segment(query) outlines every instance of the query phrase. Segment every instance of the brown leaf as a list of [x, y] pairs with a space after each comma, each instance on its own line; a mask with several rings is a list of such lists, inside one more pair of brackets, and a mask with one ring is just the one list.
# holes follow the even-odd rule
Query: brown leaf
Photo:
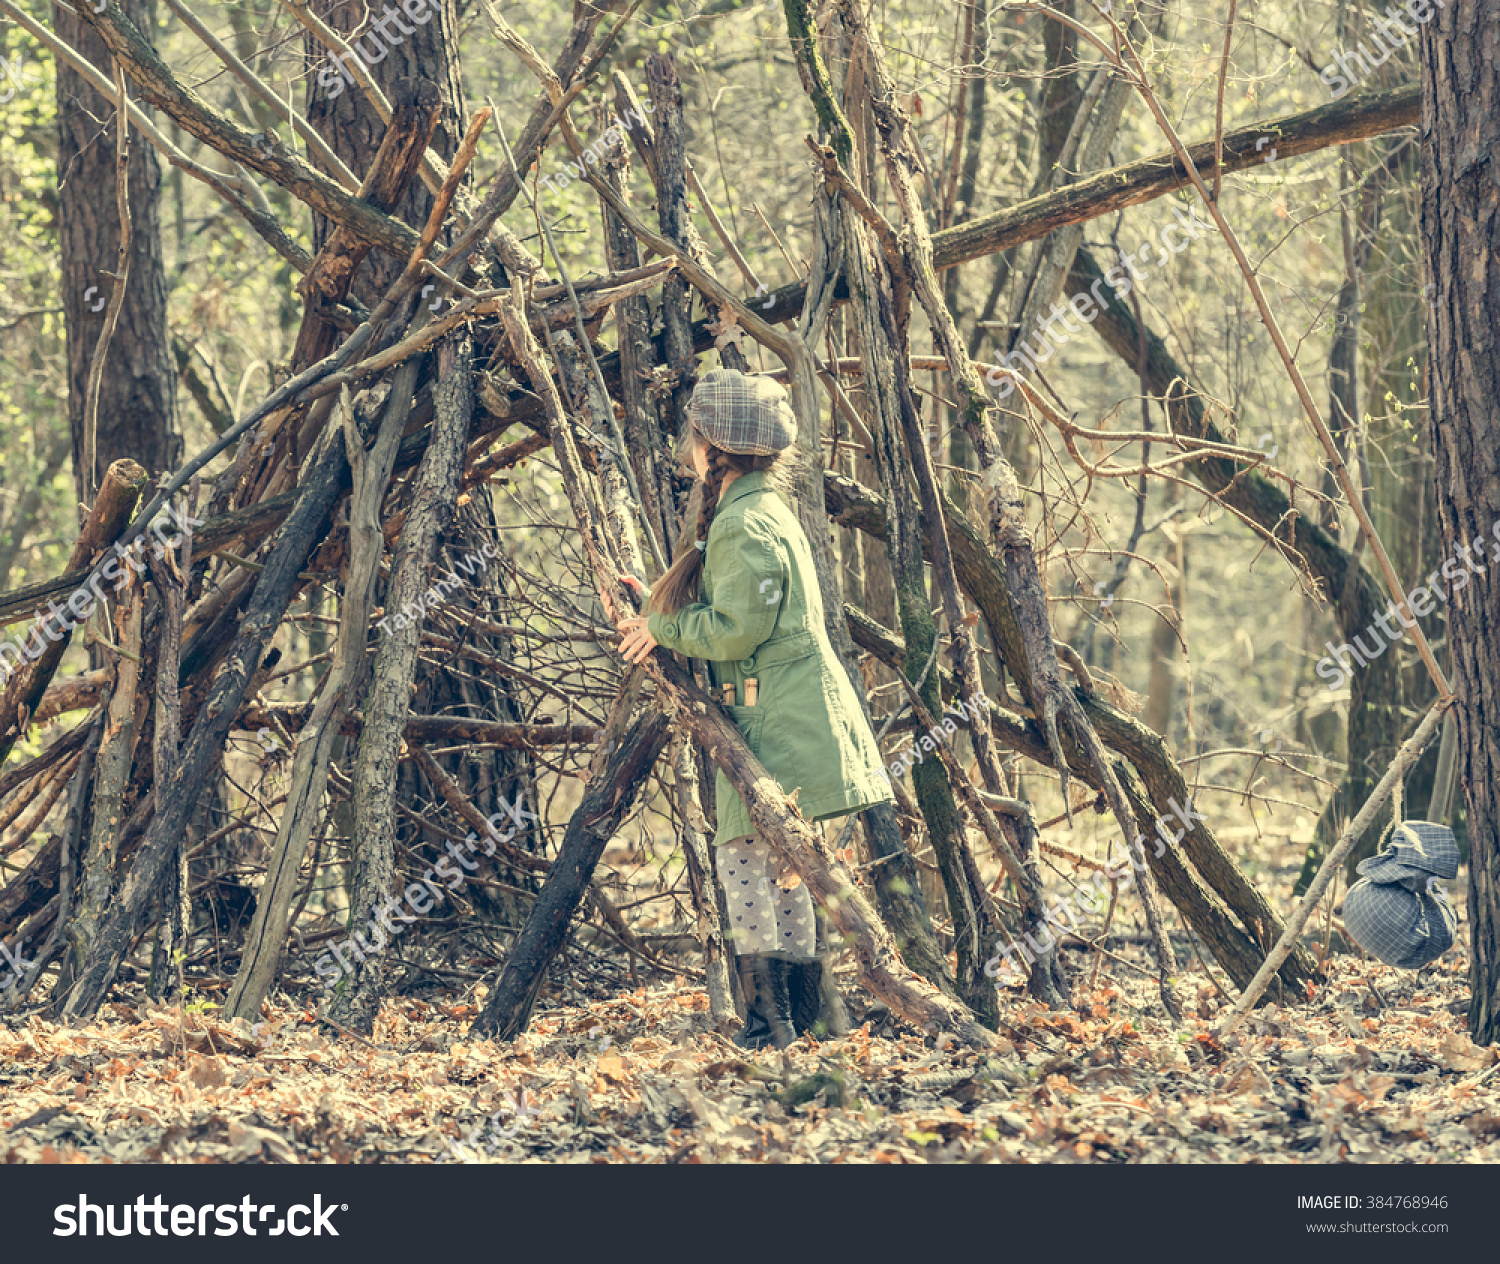
[[1475, 1045], [1467, 1036], [1459, 1033], [1449, 1033], [1440, 1043], [1436, 1052], [1437, 1060], [1448, 1069], [1463, 1073], [1478, 1071], [1490, 1066], [1496, 1059], [1495, 1050]]
[[195, 1060], [189, 1072], [189, 1081], [199, 1088], [210, 1088], [222, 1086], [230, 1082], [220, 1059], [212, 1057], [201, 1057]]
[[1259, 1067], [1252, 1063], [1248, 1063], [1236, 1071], [1229, 1079], [1226, 1087], [1229, 1092], [1240, 1094], [1244, 1093], [1265, 1094], [1270, 1092], [1273, 1087], [1272, 1081]]

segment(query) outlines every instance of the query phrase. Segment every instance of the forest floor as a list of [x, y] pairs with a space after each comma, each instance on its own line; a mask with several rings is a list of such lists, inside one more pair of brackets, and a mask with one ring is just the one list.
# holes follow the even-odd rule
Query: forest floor
[[[1067, 952], [1075, 1008], [1051, 1013], [1013, 990], [1003, 993], [999, 1048], [983, 1054], [925, 1037], [870, 1001], [847, 972], [839, 980], [859, 1026], [847, 1038], [748, 1055], [710, 1028], [707, 997], [690, 974], [637, 987], [570, 969], [539, 1005], [531, 1030], [507, 1046], [472, 1039], [467, 1032], [484, 992], [388, 1000], [369, 1042], [317, 1024], [314, 1004], [273, 1006], [255, 1030], [216, 1021], [209, 1006], [109, 1003], [94, 1024], [70, 1029], [24, 1013], [0, 1022], [0, 1157], [5, 1162], [1027, 1162], [1500, 1162], [1500, 1066], [1495, 1049], [1476, 1048], [1466, 1037], [1467, 955], [1457, 947], [1418, 974], [1335, 953], [1312, 994], [1263, 1007], [1221, 1048], [1210, 1035], [1227, 1002], [1189, 950], [1179, 949], [1178, 993], [1192, 1009], [1179, 1027], [1168, 1022], [1146, 971], [1140, 945], [1126, 941], [1090, 988], [1093, 955]], [[1290, 908], [1296, 854], [1290, 847], [1269, 883], [1279, 907]]]
[[[1049, 1012], [1018, 997], [1005, 1005], [1001, 1048], [987, 1054], [935, 1043], [877, 1008], [846, 1038], [750, 1056], [708, 1029], [707, 995], [694, 986], [659, 985], [588, 1004], [549, 1009], [514, 1045], [498, 1046], [466, 1035], [475, 1008], [408, 1000], [387, 1003], [371, 1043], [318, 1029], [311, 1012], [277, 1011], [254, 1032], [169, 1006], [113, 1004], [94, 1025], [67, 1029], [31, 1016], [0, 1036], [0, 1146], [4, 1162], [849, 1162], [1500, 1162], [1500, 1082], [1494, 1050], [1474, 1047], [1450, 1007], [1467, 993], [1461, 960], [1415, 975], [1336, 956], [1327, 982], [1304, 1003], [1264, 1008], [1221, 1050], [1198, 1015], [1176, 1029], [1159, 1016], [1150, 981], [1075, 991], [1080, 1012]], [[1205, 1016], [1221, 1001], [1197, 970], [1186, 970], [1181, 993], [1197, 987]]]

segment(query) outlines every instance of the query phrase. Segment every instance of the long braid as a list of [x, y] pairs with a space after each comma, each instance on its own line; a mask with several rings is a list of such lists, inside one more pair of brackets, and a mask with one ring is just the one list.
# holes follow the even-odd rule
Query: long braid
[[[711, 448], [707, 456], [708, 468], [705, 488], [699, 510], [697, 540], [706, 541], [718, 507], [724, 480], [730, 470], [727, 454], [716, 448]], [[704, 550], [696, 549], [701, 559]]]
[[718, 509], [724, 481], [732, 471], [766, 470], [774, 467], [775, 457], [732, 455], [710, 445], [706, 454], [707, 466], [706, 476], [695, 493], [699, 496], [696, 530], [691, 534], [685, 530], [679, 541], [678, 553], [672, 565], [654, 588], [650, 606], [654, 612], [674, 613], [697, 598], [706, 549], [698, 546], [705, 544]]

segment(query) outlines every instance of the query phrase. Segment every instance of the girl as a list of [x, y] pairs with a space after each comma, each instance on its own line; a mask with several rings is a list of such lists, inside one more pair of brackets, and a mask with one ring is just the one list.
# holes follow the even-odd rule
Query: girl
[[[770, 483], [779, 456], [794, 443], [797, 427], [784, 391], [771, 380], [721, 368], [704, 375], [688, 403], [690, 462], [703, 487], [695, 535], [651, 593], [633, 576], [624, 579], [650, 601], [648, 618], [623, 617], [606, 603], [622, 634], [621, 651], [629, 663], [641, 663], [657, 646], [707, 660], [716, 697], [733, 688], [727, 710], [749, 745], [784, 792], [798, 791], [798, 808], [809, 821], [842, 816], [892, 798], [879, 751], [851, 681], [830, 646], [810, 546], [793, 511]], [[742, 1047], [784, 1046], [809, 1029], [842, 1034], [837, 995], [817, 956], [814, 902], [793, 871], [782, 871], [768, 845], [756, 838], [745, 804], [720, 769], [716, 783], [715, 867], [728, 896], [730, 938], [747, 1007], [746, 1024], [737, 1038]]]

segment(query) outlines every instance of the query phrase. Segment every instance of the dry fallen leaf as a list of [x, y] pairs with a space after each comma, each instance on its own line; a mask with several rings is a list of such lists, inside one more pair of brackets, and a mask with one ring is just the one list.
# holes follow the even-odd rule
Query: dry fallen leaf
[[1478, 1071], [1490, 1066], [1496, 1059], [1495, 1049], [1475, 1045], [1465, 1034], [1449, 1033], [1440, 1043], [1436, 1052], [1437, 1059], [1445, 1068], [1463, 1073]]
[[1271, 1079], [1259, 1067], [1252, 1063], [1248, 1063], [1236, 1071], [1229, 1079], [1226, 1088], [1233, 1093], [1253, 1093], [1263, 1095], [1272, 1091], [1273, 1085]]
[[297, 1155], [284, 1138], [269, 1130], [232, 1120], [228, 1129], [228, 1139], [231, 1150], [231, 1161], [242, 1162], [259, 1156], [264, 1147], [269, 1157], [278, 1162], [289, 1163], [299, 1163]]
[[229, 1082], [229, 1078], [225, 1071], [221, 1060], [214, 1057], [198, 1057], [190, 1068], [188, 1078], [198, 1088], [208, 1088], [221, 1087]]
[[[474, 1151], [465, 1161], [794, 1162], [1087, 1162], [1277, 1161], [1304, 1149], [1309, 1159], [1500, 1162], [1500, 1111], [1483, 1070], [1457, 1073], [1446, 1065], [1496, 1067], [1495, 1055], [1464, 1040], [1451, 1005], [1467, 996], [1462, 971], [1421, 982], [1379, 966], [1374, 977], [1386, 1004], [1355, 1040], [1344, 1010], [1359, 1014], [1363, 967], [1335, 954], [1312, 1006], [1298, 995], [1257, 1013], [1242, 1039], [1226, 1041], [1218, 1067], [1202, 1042], [1184, 1059], [1184, 1035], [1155, 1012], [1151, 978], [1120, 979], [1081, 994], [1079, 1011], [1059, 1013], [1010, 991], [1000, 1001], [1004, 1036], [982, 1056], [948, 1040], [940, 1049], [861, 995], [846, 967], [838, 975], [857, 1027], [848, 1037], [748, 1055], [714, 1030], [702, 981], [652, 982], [625, 992], [609, 980], [597, 991], [570, 977], [545, 995], [527, 1032], [512, 1043], [473, 1038], [450, 997], [388, 1000], [377, 1019], [372, 1045], [323, 1031], [305, 1006], [265, 1012], [262, 1030], [136, 1003], [106, 1006], [97, 1022], [75, 1029], [29, 1017], [24, 1028], [0, 1029], [0, 1066], [10, 1072], [0, 1102], [0, 1162], [115, 1162], [452, 1163], [458, 1146]], [[778, 1094], [818, 1075], [842, 1077], [854, 1105], [836, 1111], [822, 1094], [790, 1113]], [[241, 1048], [275, 1034], [271, 1051], [248, 1061]], [[1189, 997], [1204, 978], [1188, 966], [1183, 979]], [[1326, 1154], [1316, 1148], [1330, 1123], [1337, 1127]]]

